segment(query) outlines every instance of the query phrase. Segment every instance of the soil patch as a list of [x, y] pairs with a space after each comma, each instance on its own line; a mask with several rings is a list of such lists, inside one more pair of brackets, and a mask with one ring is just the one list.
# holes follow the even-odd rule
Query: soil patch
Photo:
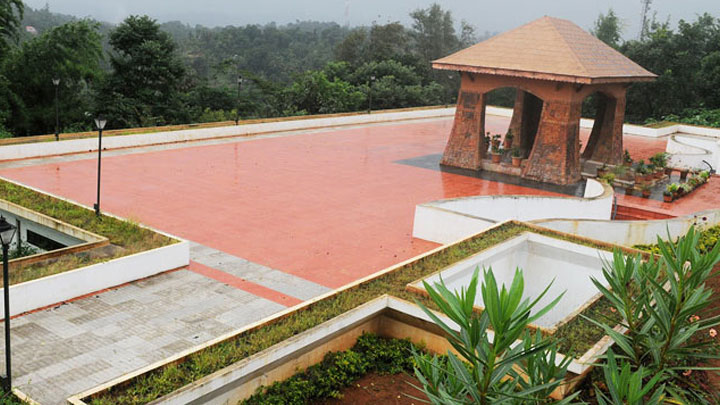
[[416, 379], [409, 375], [404, 373], [389, 375], [381, 375], [374, 373], [370, 373], [355, 382], [352, 386], [348, 387], [341, 391], [342, 398], [336, 399], [335, 398], [318, 401], [317, 404], [324, 405], [355, 405], [378, 404], [403, 405], [418, 405], [422, 403], [417, 400], [409, 397], [408, 395], [426, 400], [428, 398], [421, 392], [409, 384], [421, 385]]

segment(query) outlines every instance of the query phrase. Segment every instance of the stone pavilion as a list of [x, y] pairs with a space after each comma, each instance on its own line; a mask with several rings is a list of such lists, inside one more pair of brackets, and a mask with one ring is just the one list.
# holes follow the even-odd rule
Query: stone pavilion
[[[653, 81], [657, 77], [570, 21], [549, 17], [544, 17], [433, 62], [434, 69], [458, 71], [462, 77], [454, 124], [442, 160], [444, 165], [474, 170], [488, 170], [515, 174], [527, 179], [564, 185], [578, 182], [581, 178], [581, 159], [610, 164], [622, 163], [623, 147], [622, 129], [624, 120], [626, 91], [632, 82]], [[517, 93], [510, 128], [514, 136], [511, 144], [526, 158], [520, 168], [512, 168], [508, 165], [491, 163], [488, 157], [488, 146], [485, 137], [485, 110], [488, 92], [505, 87], [515, 88]], [[584, 152], [580, 157], [579, 129], [583, 101], [592, 94], [598, 102], [594, 126]]]

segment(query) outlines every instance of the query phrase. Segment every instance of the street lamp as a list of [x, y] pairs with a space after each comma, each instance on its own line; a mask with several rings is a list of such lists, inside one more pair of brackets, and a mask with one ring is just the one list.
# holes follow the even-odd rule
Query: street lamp
[[377, 78], [373, 75], [371, 75], [368, 84], [368, 114], [371, 114], [372, 108], [372, 86]]
[[10, 322], [9, 299], [9, 248], [17, 228], [11, 224], [0, 214], [0, 244], [2, 244], [3, 264], [3, 284], [4, 306], [5, 340], [5, 351], [6, 373], [5, 389], [8, 394], [11, 390], [11, 357], [10, 334]]
[[56, 115], [55, 130], [55, 137], [56, 141], [59, 141], [59, 117], [58, 96], [58, 92], [59, 88], [60, 80], [59, 78], [54, 78], [53, 77], [52, 82], [55, 87], [55, 111]]
[[101, 170], [101, 165], [102, 143], [102, 132], [107, 122], [102, 116], [98, 116], [95, 120], [95, 124], [97, 128], [99, 133], [98, 138], [98, 158], [97, 181], [97, 199], [94, 205], [95, 212], [97, 216], [100, 216], [100, 192]]
[[241, 89], [243, 81], [242, 75], [238, 75], [237, 80], [237, 94], [236, 107], [236, 111], [235, 124], [238, 125], [239, 121], [239, 117], [240, 99]]

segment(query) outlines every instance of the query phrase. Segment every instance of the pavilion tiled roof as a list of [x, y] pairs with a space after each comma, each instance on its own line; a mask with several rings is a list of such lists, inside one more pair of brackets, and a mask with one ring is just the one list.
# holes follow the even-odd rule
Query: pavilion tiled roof
[[598, 83], [648, 81], [654, 80], [657, 76], [645, 69], [570, 21], [551, 17], [543, 17], [534, 21], [433, 62], [433, 67], [437, 69], [462, 71], [500, 75], [525, 77], [538, 79], [587, 84]]

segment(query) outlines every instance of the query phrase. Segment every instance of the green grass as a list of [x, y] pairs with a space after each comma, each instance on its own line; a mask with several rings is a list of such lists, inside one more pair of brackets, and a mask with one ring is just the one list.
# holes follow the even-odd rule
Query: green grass
[[[720, 224], [703, 230], [700, 233], [700, 237], [698, 241], [698, 248], [699, 252], [704, 254], [712, 250], [719, 241], [720, 243]], [[654, 254], [659, 255], [660, 251], [657, 244], [640, 244], [633, 246], [633, 248], [649, 252]]]
[[[346, 290], [257, 329], [245, 332], [231, 339], [212, 346], [190, 355], [181, 362], [163, 367], [137, 377], [122, 385], [110, 388], [90, 400], [93, 405], [119, 404], [144, 404], [168, 394], [192, 382], [250, 356], [320, 324], [384, 294], [389, 294], [410, 301], [417, 300], [431, 308], [436, 308], [429, 299], [405, 291], [406, 285], [441, 269], [530, 229], [519, 224], [509, 223], [422, 258], [360, 285], [352, 289]], [[563, 346], [582, 354], [604, 335], [601, 329], [593, 326], [578, 317], [555, 332], [561, 336], [588, 340], [568, 342]], [[588, 310], [590, 315], [604, 313], [606, 304], [601, 300]], [[604, 248], [585, 241], [562, 237], [552, 232], [538, 232], [555, 238], [566, 239], [594, 247]]]
[[92, 210], [70, 203], [0, 179], [0, 198], [54, 218], [85, 230], [108, 238], [110, 243], [121, 248], [114, 256], [102, 258], [91, 258], [74, 255], [64, 255], [51, 264], [41, 263], [13, 266], [10, 275], [10, 283], [14, 284], [24, 282], [74, 269], [151, 249], [169, 245], [177, 241], [142, 227], [135, 223], [106, 216], [97, 217]]

